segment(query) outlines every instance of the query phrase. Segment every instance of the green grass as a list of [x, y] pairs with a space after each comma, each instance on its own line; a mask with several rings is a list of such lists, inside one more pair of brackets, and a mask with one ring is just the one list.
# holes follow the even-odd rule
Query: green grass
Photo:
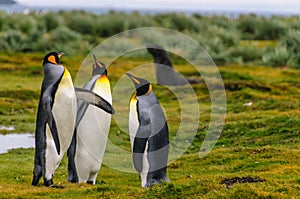
[[278, 41], [272, 40], [263, 40], [265, 41], [259, 40], [241, 40], [239, 43], [240, 45], [245, 46], [252, 46], [260, 48], [269, 46], [270, 47], [275, 47], [278, 43]]
[[[299, 156], [300, 132], [299, 128], [300, 120], [300, 87], [299, 70], [284, 68], [275, 68], [260, 66], [225, 66], [219, 68], [226, 88], [227, 102], [227, 108], [226, 121], [220, 138], [214, 149], [208, 156], [199, 160], [199, 151], [209, 125], [210, 117], [210, 98], [205, 84], [193, 85], [200, 105], [200, 122], [197, 134], [188, 150], [178, 159], [168, 165], [168, 173], [171, 183], [167, 183], [147, 189], [140, 188], [140, 176], [136, 173], [129, 173], [116, 170], [103, 164], [95, 186], [83, 184], [72, 184], [67, 182], [67, 162], [65, 157], [54, 177], [55, 182], [65, 185], [65, 189], [52, 189], [44, 187], [41, 182], [37, 188], [30, 185], [32, 176], [34, 149], [17, 149], [5, 154], [0, 154], [0, 198], [167, 198], [298, 198], [300, 191], [300, 161]], [[2, 82], [0, 86], [0, 117], [1, 125], [13, 125], [18, 133], [27, 132], [34, 133], [37, 106], [42, 78], [42, 69], [41, 64], [42, 54], [0, 54], [0, 74]], [[170, 91], [162, 86], [154, 85], [154, 91], [166, 111], [170, 129], [171, 141], [175, 135], [178, 127], [180, 109], [177, 108], [178, 103]], [[121, 58], [115, 61], [108, 72], [113, 85], [126, 70], [147, 62], [149, 60]], [[130, 147], [129, 140], [126, 130], [119, 127], [113, 122], [111, 128], [109, 139], [116, 145], [128, 151]], [[266, 182], [235, 184], [227, 188], [221, 181], [226, 178], [240, 177], [247, 176], [264, 178]], [[65, 56], [62, 60], [74, 78], [84, 56], [75, 57]], [[199, 78], [196, 72], [179, 60], [174, 67], [183, 74]], [[247, 102], [252, 102], [252, 106], [243, 106]], [[1, 133], [12, 133], [2, 129]]]

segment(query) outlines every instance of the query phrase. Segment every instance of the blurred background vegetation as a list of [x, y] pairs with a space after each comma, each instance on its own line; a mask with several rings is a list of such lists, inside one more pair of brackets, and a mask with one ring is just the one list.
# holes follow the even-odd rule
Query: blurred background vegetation
[[162, 27], [182, 32], [192, 37], [204, 47], [212, 57], [217, 65], [237, 64], [240, 65], [264, 65], [278, 67], [288, 66], [300, 68], [300, 29], [299, 16], [280, 17], [278, 16], [269, 17], [253, 15], [241, 15], [237, 17], [215, 16], [206, 16], [197, 14], [187, 15], [182, 13], [144, 14], [137, 12], [128, 13], [111, 11], [103, 14], [96, 14], [83, 11], [77, 11], [67, 11], [51, 12], [42, 14], [31, 13], [26, 15], [18, 13], [13, 14], [9, 14], [5, 12], [0, 12], [0, 52], [46, 52], [50, 50], [56, 50], [63, 51], [71, 55], [82, 55], [87, 53], [103, 40], [108, 37], [129, 29], [144, 27]]
[[[108, 37], [129, 29], [144, 27], [162, 27], [179, 31], [192, 37], [205, 48], [217, 64], [226, 89], [226, 119], [221, 136], [213, 151], [207, 157], [199, 159], [199, 151], [210, 124], [212, 106], [210, 93], [205, 82], [191, 85], [197, 95], [200, 109], [200, 116], [197, 134], [185, 154], [167, 166], [171, 183], [149, 189], [141, 189], [138, 174], [120, 172], [103, 163], [95, 186], [67, 183], [67, 160], [63, 161], [55, 175], [55, 181], [66, 185], [65, 190], [49, 189], [41, 185], [37, 188], [30, 186], [32, 176], [34, 149], [17, 149], [5, 154], [0, 154], [0, 191], [0, 198], [181, 198], [269, 198], [299, 198], [300, 184], [300, 127], [300, 53], [300, 16], [273, 16], [244, 15], [234, 16], [173, 13], [149, 14], [138, 12], [111, 12], [98, 14], [81, 11], [61, 11], [57, 12], [23, 14], [0, 12], [0, 80], [0, 117], [1, 125], [16, 128], [12, 131], [0, 128], [0, 134], [34, 132], [37, 108], [43, 74], [41, 59], [47, 51], [63, 51], [72, 56], [65, 56], [62, 61], [74, 78], [82, 61], [93, 48]], [[170, 131], [170, 139], [174, 140], [181, 119], [180, 110], [175, 94], [170, 90], [159, 85], [153, 84], [155, 93], [166, 112]], [[148, 63], [153, 59], [149, 55], [134, 53], [136, 58], [120, 56], [107, 71], [113, 88], [124, 73], [131, 69]], [[113, 119], [109, 136], [109, 140], [117, 146], [130, 152], [130, 143], [126, 128], [120, 128], [119, 124]], [[202, 79], [198, 72], [187, 62], [170, 54], [176, 70], [184, 76]], [[220, 184], [223, 179], [250, 176], [264, 178], [265, 182], [252, 184], [244, 183], [227, 186]], [[131, 48], [129, 41], [123, 40], [111, 44], [111, 48], [119, 50]], [[155, 38], [158, 44], [163, 44], [165, 39], [149, 32], [144, 39]], [[185, 120], [187, 128], [190, 120]], [[123, 159], [118, 159], [121, 166]]]

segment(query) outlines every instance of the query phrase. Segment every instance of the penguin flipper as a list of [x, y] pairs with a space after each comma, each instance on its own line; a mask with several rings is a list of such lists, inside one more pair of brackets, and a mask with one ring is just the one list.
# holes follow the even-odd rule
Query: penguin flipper
[[104, 99], [98, 95], [86, 89], [80, 88], [76, 88], [75, 86], [75, 89], [77, 100], [81, 100], [85, 101], [85, 102], [93, 105], [98, 107], [98, 108], [102, 109], [106, 112], [112, 114], [115, 112], [111, 104]]
[[44, 104], [43, 108], [46, 114], [46, 122], [47, 122], [51, 132], [55, 145], [58, 155], [60, 155], [60, 143], [58, 135], [58, 132], [56, 124], [52, 111], [52, 107], [53, 101], [49, 94], [48, 96], [47, 94], [47, 90], [46, 90], [43, 96], [43, 100]]
[[164, 151], [164, 148], [168, 149], [169, 141], [169, 132], [167, 122], [163, 112], [160, 104], [153, 104], [150, 109], [151, 129], [151, 136], [149, 139], [149, 146], [148, 150], [153, 151], [159, 151], [159, 152], [161, 156], [165, 155], [167, 157], [165, 157], [167, 160], [168, 150]]
[[146, 146], [148, 139], [148, 137], [144, 137], [146, 131], [145, 131], [147, 127], [142, 127], [140, 126], [137, 131], [136, 136], [134, 140], [133, 149], [133, 165], [136, 171], [140, 173], [142, 172], [143, 166], [143, 158], [145, 151]]
[[145, 151], [146, 145], [149, 138], [151, 132], [151, 128], [150, 119], [148, 115], [143, 113], [144, 112], [140, 112], [140, 118], [139, 116], [140, 125], [136, 133], [133, 144], [133, 165], [137, 172], [141, 173], [143, 168], [143, 158]]

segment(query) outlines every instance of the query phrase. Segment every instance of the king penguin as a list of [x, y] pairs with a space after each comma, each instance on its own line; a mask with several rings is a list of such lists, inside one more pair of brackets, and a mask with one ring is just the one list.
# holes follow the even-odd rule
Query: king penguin
[[[68, 174], [69, 172], [68, 180], [71, 182], [78, 183], [85, 182], [91, 184], [95, 184], [96, 178], [101, 167], [111, 122], [111, 115], [104, 111], [96, 108], [84, 102], [80, 101], [78, 103], [76, 125], [72, 143], [68, 151]], [[83, 88], [91, 91], [97, 94], [111, 104], [112, 100], [110, 85], [105, 64], [98, 61], [94, 54], [94, 61], [92, 73], [92, 78]]]
[[169, 140], [168, 125], [160, 104], [152, 90], [152, 85], [147, 80], [136, 77], [128, 73], [125, 74], [130, 77], [134, 84], [136, 89], [136, 94], [133, 95], [130, 101], [129, 126], [130, 137], [133, 156], [133, 165], [136, 171], [140, 173], [142, 187], [150, 187], [154, 184], [159, 184], [163, 181], [169, 182], [167, 175], [167, 167], [169, 147]]
[[82, 99], [92, 104], [109, 112], [113, 112], [111, 105], [99, 96], [83, 89], [75, 89], [69, 72], [64, 66], [59, 63], [62, 53], [51, 52], [44, 56], [43, 62], [44, 78], [42, 84], [41, 93], [38, 108], [36, 124], [35, 139], [35, 148], [34, 167], [32, 185], [37, 185], [42, 176], [44, 179], [44, 185], [57, 188], [63, 187], [53, 183], [53, 176], [61, 161], [71, 142], [74, 130], [77, 110], [77, 100]]

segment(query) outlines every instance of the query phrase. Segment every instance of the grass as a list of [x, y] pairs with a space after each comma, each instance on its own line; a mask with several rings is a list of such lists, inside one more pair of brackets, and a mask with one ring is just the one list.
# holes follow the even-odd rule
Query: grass
[[263, 40], [265, 41], [259, 40], [242, 40], [238, 43], [240, 43], [240, 45], [245, 46], [254, 46], [260, 48], [269, 46], [270, 47], [274, 47], [276, 46], [278, 42], [274, 40]]
[[[210, 100], [208, 91], [204, 84], [193, 85], [200, 105], [200, 122], [197, 134], [191, 146], [180, 158], [169, 164], [168, 173], [171, 183], [167, 183], [147, 189], [140, 188], [139, 174], [119, 171], [103, 164], [95, 186], [83, 184], [72, 184], [67, 182], [67, 162], [65, 157], [55, 174], [54, 181], [65, 185], [65, 189], [52, 189], [43, 187], [41, 182], [37, 188], [30, 185], [32, 176], [34, 149], [20, 149], [12, 150], [5, 154], [0, 154], [0, 198], [146, 198], [298, 198], [300, 191], [300, 166], [299, 151], [300, 132], [299, 128], [300, 120], [300, 88], [299, 70], [287, 68], [274, 68], [262, 66], [221, 66], [219, 69], [224, 81], [227, 97], [227, 110], [226, 121], [220, 138], [214, 149], [208, 156], [199, 160], [199, 151], [209, 125], [210, 115]], [[2, 82], [0, 86], [0, 117], [1, 125], [14, 126], [18, 133], [28, 132], [33, 133], [35, 126], [35, 120], [42, 76], [41, 60], [44, 54], [34, 53], [30, 54], [0, 54], [0, 74]], [[154, 85], [154, 90], [165, 110], [169, 121], [171, 140], [173, 139], [178, 128], [180, 110], [177, 102], [171, 91], [161, 86]], [[126, 70], [150, 60], [121, 58], [114, 62], [108, 73], [113, 85]], [[114, 120], [112, 124], [109, 138], [115, 145], [120, 147], [129, 153], [130, 147], [127, 130], [118, 126]], [[220, 183], [226, 178], [241, 177], [261, 177], [265, 182], [236, 184], [226, 186]], [[71, 57], [66, 56], [61, 59], [74, 78], [84, 56]], [[179, 59], [174, 67], [183, 74], [201, 79], [196, 72]], [[251, 107], [243, 105], [252, 101]], [[126, 113], [128, 107], [124, 107], [122, 112]], [[0, 130], [3, 134], [12, 132]]]

